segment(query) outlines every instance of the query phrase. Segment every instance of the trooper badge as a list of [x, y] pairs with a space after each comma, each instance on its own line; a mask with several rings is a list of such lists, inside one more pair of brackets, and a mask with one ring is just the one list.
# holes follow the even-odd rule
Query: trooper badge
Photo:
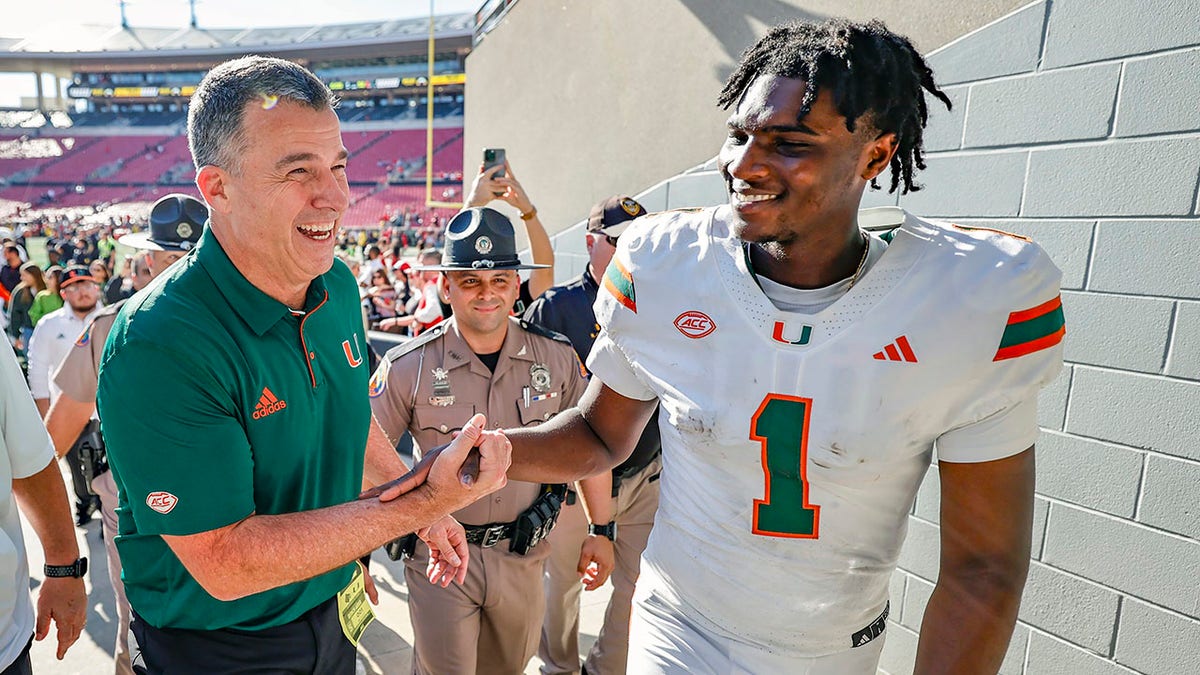
[[551, 372], [546, 364], [536, 363], [530, 367], [531, 383], [534, 390], [540, 393], [545, 393], [550, 389], [551, 383]]

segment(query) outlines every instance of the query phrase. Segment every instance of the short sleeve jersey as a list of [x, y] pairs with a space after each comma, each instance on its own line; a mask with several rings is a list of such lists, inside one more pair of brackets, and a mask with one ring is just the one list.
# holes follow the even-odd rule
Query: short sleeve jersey
[[1039, 246], [1016, 236], [905, 217], [880, 259], [836, 302], [814, 315], [778, 311], [756, 284], [741, 241], [732, 234], [728, 206], [642, 218], [623, 234], [595, 305], [602, 330], [588, 361], [593, 374], [625, 397], [660, 400], [664, 465], [659, 511], [644, 558], [641, 579], [691, 619], [720, 635], [778, 653], [812, 657], [852, 648], [886, 607], [888, 582], [906, 532], [907, 515], [935, 448], [944, 462], [982, 462], [1017, 454], [1032, 445], [1036, 436], [1036, 393], [1060, 371], [1064, 326], [1059, 297], [1059, 272]]
[[218, 601], [203, 590], [160, 536], [189, 535], [224, 527], [254, 515], [276, 515], [323, 508], [355, 499], [361, 487], [365, 443], [370, 421], [367, 351], [355, 280], [341, 261], [310, 283], [303, 311], [295, 312], [258, 290], [237, 270], [210, 229], [204, 233], [197, 248], [124, 305], [113, 325], [101, 357], [97, 403], [112, 472], [119, 488], [119, 531], [115, 539], [124, 567], [124, 581], [131, 606], [152, 625], [171, 628], [256, 630], [286, 623], [331, 597], [349, 581], [353, 564], [315, 577], [229, 602]]

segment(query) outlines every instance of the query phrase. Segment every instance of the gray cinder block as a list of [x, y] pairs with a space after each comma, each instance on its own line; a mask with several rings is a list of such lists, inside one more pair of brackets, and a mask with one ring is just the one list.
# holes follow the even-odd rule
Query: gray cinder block
[[1195, 582], [1200, 570], [1200, 544], [1152, 530], [1127, 521], [1083, 511], [1072, 506], [1056, 503], [1051, 505], [1043, 562], [1100, 584], [1190, 615], [1200, 613], [1200, 586]]
[[1103, 64], [1094, 66], [1025, 76], [974, 85], [971, 89], [970, 106], [964, 137], [964, 147], [994, 147], [1105, 138], [1109, 134], [1120, 75], [1120, 64]]
[[1064, 357], [1067, 361], [1107, 366], [1150, 373], [1161, 373], [1173, 310], [1173, 302], [1163, 299], [1074, 292], [1062, 292], [1063, 311], [1067, 319], [1067, 336], [1065, 342]]
[[1032, 71], [1037, 67], [1046, 11], [1045, 3], [1039, 3], [1018, 11], [959, 39], [929, 54], [928, 59], [938, 85], [946, 85]]
[[1195, 412], [1200, 409], [1200, 383], [1076, 366], [1066, 422], [1066, 432], [1196, 460], [1200, 460], [1200, 448], [1194, 439], [1200, 438], [1200, 417]]
[[1102, 221], [1097, 225], [1095, 253], [1087, 289], [1142, 295], [1162, 295], [1183, 298], [1200, 299], [1200, 265], [1196, 265], [1193, 252], [1200, 248], [1200, 219], [1172, 221]]
[[1029, 217], [1077, 217], [1190, 215], [1193, 207], [1198, 169], [1200, 165], [1200, 137], [1162, 140], [1107, 142], [1101, 144], [1033, 151], [1029, 168], [1028, 181], [1022, 215]]
[[1125, 0], [1054, 0], [1048, 21], [1042, 68], [1055, 68], [1068, 65], [1106, 60], [1200, 43], [1200, 22], [1196, 21], [1196, 6], [1194, 0], [1151, 0], [1144, 2], [1129, 2]]
[[[1200, 79], [1194, 76], [1200, 69], [1200, 49], [1128, 61], [1125, 65], [1124, 83], [1118, 106], [1116, 132], [1118, 136], [1132, 136], [1200, 130]], [[1193, 23], [1198, 19], [1193, 12]]]

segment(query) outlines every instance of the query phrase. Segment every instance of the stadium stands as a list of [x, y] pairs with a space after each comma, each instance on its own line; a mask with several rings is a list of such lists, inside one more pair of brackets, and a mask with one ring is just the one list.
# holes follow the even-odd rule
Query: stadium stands
[[462, 126], [465, 74], [464, 58], [472, 46], [475, 16], [466, 13], [435, 17], [437, 48], [432, 65], [434, 92], [427, 90], [429, 21], [423, 18], [331, 25], [233, 29], [137, 27], [83, 28], [68, 42], [50, 28], [18, 41], [0, 41], [0, 65], [18, 69], [60, 60], [62, 52], [80, 52], [65, 90], [38, 93], [38, 109], [0, 109], [0, 218], [35, 220], [43, 215], [94, 220], [143, 214], [147, 204], [168, 191], [194, 192], [195, 171], [185, 137], [187, 97], [215, 62], [242, 54], [265, 51], [305, 61], [342, 101], [338, 113], [350, 158], [351, 207], [344, 221], [346, 225], [376, 227], [381, 217], [407, 213], [425, 214], [427, 105], [433, 104], [434, 126], [432, 167], [435, 201], [461, 199]]
[[[124, 203], [134, 210], [170, 191], [196, 192], [193, 185], [195, 174], [185, 135], [113, 135], [33, 138], [0, 136], [0, 217], [11, 216], [19, 210], [28, 215], [64, 209], [81, 209], [84, 214], [119, 212]], [[424, 162], [426, 149], [425, 130], [413, 128], [388, 130], [351, 130], [343, 132], [343, 140], [351, 155], [349, 176], [352, 185], [351, 208], [344, 221], [346, 227], [372, 227], [404, 210], [425, 212]], [[434, 200], [445, 201], [460, 200], [463, 150], [461, 126], [434, 129]], [[452, 210], [434, 209], [438, 216], [452, 215]]]

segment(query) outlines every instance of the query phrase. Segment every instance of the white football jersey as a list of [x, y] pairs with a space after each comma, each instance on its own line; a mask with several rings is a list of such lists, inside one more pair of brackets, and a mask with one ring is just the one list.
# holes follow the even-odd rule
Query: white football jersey
[[668, 212], [640, 219], [623, 234], [595, 306], [602, 330], [587, 365], [606, 385], [629, 398], [660, 400], [664, 467], [660, 505], [638, 580], [710, 632], [778, 653], [813, 656], [844, 650], [880, 634], [890, 578], [906, 532], [906, 519], [936, 443], [940, 460], [979, 463], [1010, 456], [1031, 447], [1036, 437], [1036, 393], [1060, 371], [1063, 328], [1058, 270], [1038, 245], [1007, 233], [931, 222], [907, 215], [899, 228], [882, 236], [888, 249], [844, 296], [817, 314], [807, 315], [778, 311], [755, 283], [742, 242], [731, 234], [729, 208]]

